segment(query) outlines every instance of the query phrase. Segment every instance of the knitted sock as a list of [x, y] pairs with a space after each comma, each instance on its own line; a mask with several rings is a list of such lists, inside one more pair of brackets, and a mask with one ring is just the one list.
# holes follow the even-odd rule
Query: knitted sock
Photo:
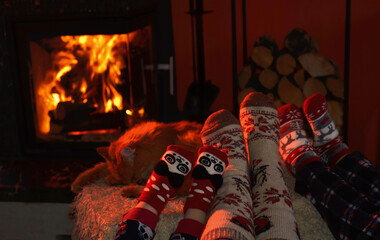
[[277, 110], [272, 101], [266, 95], [259, 93], [251, 93], [245, 97], [240, 107], [240, 121], [243, 128], [244, 135], [248, 148], [248, 157], [251, 170], [252, 182], [254, 217], [256, 235], [256, 239], [299, 239], [298, 230], [289, 193], [285, 184], [282, 171], [280, 166], [279, 147], [278, 136], [279, 138], [279, 123]]
[[225, 239], [253, 239], [254, 234], [252, 202], [248, 173], [246, 150], [241, 127], [238, 120], [227, 110], [221, 110], [214, 113], [208, 117], [201, 132], [201, 137], [204, 145], [211, 145], [226, 153], [229, 163], [223, 175], [223, 184], [217, 191], [214, 199], [211, 204], [209, 214], [210, 216], [203, 232], [202, 236], [202, 240]]
[[207, 212], [217, 189], [222, 185], [223, 181], [222, 175], [228, 163], [226, 154], [211, 146], [206, 145], [200, 148], [198, 152], [198, 159], [192, 173], [193, 180], [191, 186], [191, 187], [184, 206], [185, 218], [180, 221], [176, 230], [175, 233], [182, 233], [193, 236], [199, 239], [200, 238], [204, 228], [204, 223], [202, 223], [193, 219], [186, 218], [187, 209], [198, 209], [205, 213]]
[[337, 130], [333, 121], [327, 109], [327, 105], [325, 97], [318, 93], [316, 93], [311, 96], [305, 100], [303, 107], [304, 113], [313, 131], [314, 137], [313, 146], [315, 150], [322, 160], [331, 167], [335, 167], [337, 161], [350, 152], [346, 144], [343, 143], [342, 139], [339, 135], [339, 131]]
[[284, 163], [294, 175], [301, 170], [304, 166], [313, 161], [319, 161], [318, 157], [311, 146], [311, 144], [307, 137], [304, 124], [303, 115], [301, 111], [298, 107], [293, 104], [286, 104], [278, 109], [279, 116], [280, 120], [280, 146], [279, 151]]
[[157, 214], [147, 209], [135, 207], [122, 217], [123, 219], [117, 235], [117, 239], [123, 239], [128, 236], [129, 232], [133, 232], [135, 230], [127, 230], [133, 228], [128, 226], [128, 220], [136, 220], [140, 225], [138, 226], [147, 226], [154, 233], [155, 228], [158, 221], [158, 216], [166, 205], [169, 198], [174, 194], [175, 190], [181, 186], [184, 180], [184, 178], [190, 171], [195, 161], [195, 157], [194, 153], [179, 146], [170, 145], [160, 160], [157, 164], [139, 198], [138, 202], [142, 201], [147, 203], [157, 211]]

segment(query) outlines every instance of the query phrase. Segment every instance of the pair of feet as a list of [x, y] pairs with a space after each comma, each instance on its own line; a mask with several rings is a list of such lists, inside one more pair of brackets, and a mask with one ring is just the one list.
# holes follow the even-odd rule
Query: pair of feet
[[[327, 103], [325, 97], [317, 92], [305, 100], [303, 107], [303, 112], [293, 104], [286, 104], [278, 109], [280, 121], [280, 146], [279, 151], [284, 162], [295, 175], [298, 172], [310, 162], [322, 160], [328, 166], [333, 167], [346, 155], [350, 152], [346, 144], [344, 144], [338, 130], [335, 125], [333, 120], [327, 109]], [[313, 133], [312, 141], [308, 137], [304, 119], [304, 115]]]

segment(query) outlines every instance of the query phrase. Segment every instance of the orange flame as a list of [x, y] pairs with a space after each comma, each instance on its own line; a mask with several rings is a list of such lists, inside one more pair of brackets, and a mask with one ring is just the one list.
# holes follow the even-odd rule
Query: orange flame
[[[47, 112], [55, 109], [59, 102], [67, 101], [84, 103], [88, 103], [97, 108], [97, 112], [108, 112], [116, 110], [121, 110], [125, 107], [123, 104], [123, 96], [118, 92], [117, 88], [122, 82], [121, 78], [122, 70], [127, 67], [125, 56], [129, 46], [129, 42], [134, 38], [135, 33], [127, 34], [101, 35], [63, 36], [59, 37], [64, 47], [61, 51], [51, 53], [52, 63], [52, 69], [45, 75], [45, 79], [37, 91], [39, 97], [45, 106], [41, 106], [44, 110], [38, 114], [39, 122], [39, 130], [43, 133], [48, 133], [50, 129], [50, 119]], [[101, 97], [96, 97], [94, 92], [98, 92]]]

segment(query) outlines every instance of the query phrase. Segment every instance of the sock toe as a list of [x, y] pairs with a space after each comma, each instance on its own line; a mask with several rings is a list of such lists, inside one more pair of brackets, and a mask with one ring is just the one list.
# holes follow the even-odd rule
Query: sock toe
[[312, 121], [318, 118], [323, 115], [325, 111], [322, 110], [327, 109], [327, 106], [325, 97], [319, 93], [315, 93], [304, 101], [303, 108], [303, 110], [307, 119], [310, 121]]
[[240, 124], [236, 117], [230, 112], [228, 110], [222, 109], [212, 114], [207, 118], [201, 131], [201, 136], [203, 137], [213, 133], [224, 127], [232, 124], [236, 124], [240, 125]]
[[240, 106], [240, 108], [243, 108], [253, 106], [263, 106], [270, 107], [276, 109], [276, 106], [275, 106], [273, 101], [267, 96], [262, 93], [258, 92], [252, 92], [245, 97]]
[[296, 105], [292, 104], [289, 103], [284, 105], [279, 108], [278, 107], [278, 112], [280, 121], [280, 125], [282, 125], [287, 122], [291, 120], [297, 119], [298, 120], [303, 120], [303, 116], [301, 111]]

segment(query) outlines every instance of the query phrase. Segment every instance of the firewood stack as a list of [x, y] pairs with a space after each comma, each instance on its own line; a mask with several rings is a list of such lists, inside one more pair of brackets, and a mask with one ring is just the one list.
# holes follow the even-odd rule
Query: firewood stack
[[315, 93], [320, 93], [326, 97], [329, 111], [336, 124], [337, 128], [341, 129], [343, 121], [344, 84], [340, 77], [339, 70], [336, 64], [328, 58], [318, 53], [319, 47], [318, 41], [310, 35], [305, 30], [297, 28], [291, 31], [284, 39], [284, 48], [279, 50], [277, 44], [271, 36], [261, 36], [258, 41], [254, 43], [248, 62], [239, 74], [238, 79], [239, 92], [238, 95], [238, 101], [239, 105], [247, 94], [254, 91], [258, 91], [268, 95], [273, 99], [277, 107], [279, 107], [287, 103], [292, 103], [301, 108], [305, 99]]

